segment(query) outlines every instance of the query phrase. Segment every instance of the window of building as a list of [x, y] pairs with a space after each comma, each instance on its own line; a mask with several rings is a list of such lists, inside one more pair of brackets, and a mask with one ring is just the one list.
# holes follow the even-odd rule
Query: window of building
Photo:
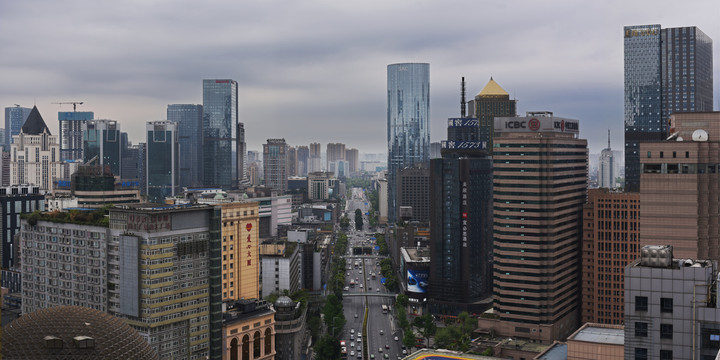
[[672, 154], [674, 159], [675, 157], [676, 159], [677, 155], [676, 150], [675, 152], [674, 150]]
[[670, 350], [660, 350], [660, 360], [673, 360], [673, 352]]
[[668, 313], [672, 313], [673, 311], [673, 299], [671, 298], [661, 298], [661, 312]]
[[644, 322], [635, 322], [635, 336], [638, 337], [647, 337], [647, 334], [648, 324]]
[[636, 296], [635, 299], [635, 311], [647, 311], [648, 309], [648, 298], [645, 296]]
[[647, 349], [645, 348], [635, 348], [635, 360], [647, 360]]
[[685, 158], [689, 158], [689, 153], [687, 150], [685, 153]]
[[659, 156], [660, 158], [664, 158], [664, 152], [662, 151], [660, 151]]
[[660, 329], [660, 335], [661, 339], [672, 339], [673, 335], [673, 325], [671, 324], [661, 324]]
[[651, 151], [648, 151], [647, 154], [647, 158], [651, 158]]

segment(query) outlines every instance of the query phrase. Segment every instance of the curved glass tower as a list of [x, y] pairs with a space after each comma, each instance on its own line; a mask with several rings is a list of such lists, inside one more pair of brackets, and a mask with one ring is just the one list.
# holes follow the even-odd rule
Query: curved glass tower
[[399, 170], [417, 163], [428, 163], [430, 142], [429, 125], [429, 63], [400, 63], [388, 65], [387, 70], [387, 83], [388, 97], [387, 120], [388, 164], [388, 220], [391, 224], [396, 221], [396, 210], [397, 189], [396, 178]]

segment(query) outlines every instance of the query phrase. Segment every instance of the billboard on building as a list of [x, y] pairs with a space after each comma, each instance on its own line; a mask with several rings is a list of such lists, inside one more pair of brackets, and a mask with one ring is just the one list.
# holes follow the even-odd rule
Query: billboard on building
[[427, 291], [429, 274], [428, 270], [412, 270], [408, 269], [407, 272], [407, 289], [409, 292], [422, 293], [426, 293]]
[[495, 132], [561, 132], [566, 133], [579, 134], [579, 120], [548, 116], [530, 116], [526, 117], [495, 117]]

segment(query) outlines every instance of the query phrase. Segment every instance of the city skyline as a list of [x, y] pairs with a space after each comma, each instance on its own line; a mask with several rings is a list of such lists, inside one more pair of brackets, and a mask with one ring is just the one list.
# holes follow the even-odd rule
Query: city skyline
[[[623, 25], [661, 24], [665, 27], [696, 26], [716, 42], [720, 37], [720, 25], [715, 21], [720, 5], [714, 1], [700, 1], [689, 7], [679, 3], [641, 1], [582, 4], [565, 1], [492, 6], [467, 2], [440, 3], [372, 2], [357, 5], [277, 2], [269, 3], [187, 3], [179, 5], [137, 3], [130, 7], [79, 1], [63, 2], [7, 2], [0, 5], [0, 38], [9, 56], [0, 59], [0, 103], [4, 107], [38, 105], [54, 135], [58, 134], [56, 112], [73, 110], [51, 102], [84, 101], [77, 111], [95, 111], [95, 118], [117, 120], [135, 143], [143, 141], [144, 122], [164, 120], [167, 104], [202, 104], [202, 79], [227, 78], [238, 80], [239, 120], [245, 124], [249, 149], [258, 150], [267, 138], [283, 137], [293, 146], [316, 142], [342, 142], [363, 152], [385, 151], [386, 65], [401, 62], [428, 62], [431, 66], [430, 141], [443, 140], [445, 119], [459, 115], [460, 76], [466, 76], [468, 96], [479, 92], [492, 75], [518, 103], [518, 116], [528, 111], [552, 109], [557, 115], [580, 119], [592, 153], [598, 153], [604, 146], [608, 128], [613, 134], [612, 144], [623, 144]], [[483, 14], [482, 21], [458, 18], [458, 11]], [[715, 110], [719, 108], [717, 91], [713, 100]], [[715, 76], [714, 87], [718, 87], [720, 76]], [[715, 73], [720, 66], [715, 60]]]

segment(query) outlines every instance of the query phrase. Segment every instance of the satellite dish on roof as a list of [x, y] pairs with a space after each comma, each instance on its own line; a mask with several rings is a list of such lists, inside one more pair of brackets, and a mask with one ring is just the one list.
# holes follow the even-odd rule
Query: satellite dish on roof
[[692, 135], [692, 140], [695, 141], [707, 141], [708, 139], [708, 134], [705, 130], [699, 129], [698, 129], [694, 131]]

